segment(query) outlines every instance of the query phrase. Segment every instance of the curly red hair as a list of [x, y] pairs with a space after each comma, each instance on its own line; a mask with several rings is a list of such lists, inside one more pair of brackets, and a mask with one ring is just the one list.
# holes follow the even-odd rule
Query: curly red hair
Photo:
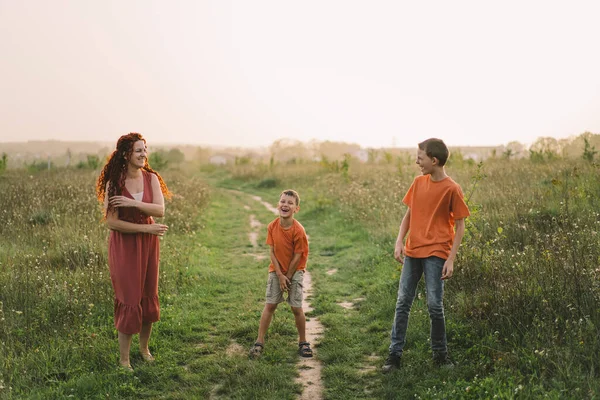
[[[108, 158], [106, 163], [101, 172], [96, 184], [96, 192], [98, 200], [103, 203], [106, 195], [110, 197], [117, 195], [121, 195], [125, 185], [126, 173], [129, 159], [133, 150], [134, 143], [141, 140], [147, 143], [141, 134], [133, 132], [128, 134], [121, 136], [117, 142], [116, 148]], [[163, 194], [167, 199], [171, 198], [171, 193], [159, 173], [153, 170], [146, 159], [143, 169], [156, 175], [160, 183], [160, 187]], [[109, 181], [108, 192], [106, 194], [106, 186]], [[111, 209], [110, 202], [106, 211], [107, 212]]]

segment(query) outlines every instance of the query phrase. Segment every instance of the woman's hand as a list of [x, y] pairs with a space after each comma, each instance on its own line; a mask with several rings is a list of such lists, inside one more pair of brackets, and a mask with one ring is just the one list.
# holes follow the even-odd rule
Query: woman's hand
[[111, 206], [116, 208], [119, 207], [135, 207], [136, 205], [135, 206], [136, 201], [133, 199], [129, 198], [125, 196], [113, 196], [109, 198], [109, 202]]
[[163, 236], [166, 232], [168, 230], [168, 226], [163, 224], [149, 224], [145, 225], [147, 228], [147, 232], [145, 233], [148, 233], [159, 236]]

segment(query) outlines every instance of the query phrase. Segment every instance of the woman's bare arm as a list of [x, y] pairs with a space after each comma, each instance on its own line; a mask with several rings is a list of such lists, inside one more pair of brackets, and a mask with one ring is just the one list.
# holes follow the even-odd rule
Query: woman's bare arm
[[[106, 222], [109, 229], [118, 231], [124, 233], [148, 233], [160, 236], [164, 235], [168, 228], [165, 224], [138, 224], [121, 220], [118, 217], [118, 211], [115, 207], [106, 213]], [[104, 205], [105, 211], [108, 205], [108, 199], [105, 195]], [[108, 193], [108, 189], [109, 183], [107, 183], [106, 189], [106, 193]]]
[[147, 203], [135, 200], [125, 196], [112, 196], [109, 200], [112, 207], [135, 207], [148, 216], [159, 217], [164, 217], [164, 197], [160, 187], [160, 183], [156, 175], [152, 173], [151, 188], [153, 196], [153, 203]]

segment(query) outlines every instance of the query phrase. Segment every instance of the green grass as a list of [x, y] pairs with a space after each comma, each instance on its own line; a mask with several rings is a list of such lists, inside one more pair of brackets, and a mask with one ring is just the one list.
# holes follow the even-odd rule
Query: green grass
[[[298, 217], [309, 233], [311, 250], [309, 264], [315, 287], [312, 316], [318, 316], [326, 328], [317, 355], [324, 365], [323, 376], [327, 399], [370, 398], [533, 398], [594, 398], [600, 391], [598, 365], [600, 317], [597, 261], [600, 257], [596, 245], [597, 215], [594, 211], [597, 167], [580, 163], [576, 166], [562, 163], [535, 165], [522, 161], [492, 164], [481, 170], [475, 165], [468, 165], [451, 173], [471, 198], [472, 217], [456, 265], [456, 275], [446, 286], [446, 308], [449, 349], [458, 366], [450, 371], [433, 368], [429, 346], [429, 323], [423, 288], [412, 309], [403, 369], [389, 376], [383, 376], [377, 371], [386, 357], [400, 271], [392, 257], [393, 245], [403, 210], [400, 201], [413, 176], [397, 176], [384, 168], [357, 168], [348, 180], [343, 175], [322, 172], [297, 178], [285, 168], [268, 174], [280, 184], [262, 197], [276, 199], [281, 188], [296, 188], [304, 200]], [[254, 193], [261, 178], [246, 170], [226, 183]], [[336, 303], [362, 298], [354, 310], [345, 310]], [[325, 273], [334, 267], [338, 272], [332, 275]]]
[[[267, 260], [256, 261], [252, 253], [266, 253], [266, 226], [275, 216], [250, 196], [257, 195], [274, 205], [282, 189], [297, 188], [303, 201], [297, 217], [310, 235], [309, 269], [313, 277], [313, 311], [306, 316], [320, 319], [326, 329], [316, 348], [322, 365], [326, 399], [467, 398], [595, 398], [599, 397], [600, 305], [600, 249], [597, 244], [599, 193], [596, 164], [559, 160], [548, 163], [490, 160], [482, 169], [473, 164], [453, 164], [450, 175], [463, 186], [473, 212], [456, 264], [456, 275], [447, 283], [445, 302], [449, 348], [456, 367], [451, 370], [434, 368], [430, 360], [428, 315], [422, 284], [411, 313], [403, 368], [386, 376], [378, 373], [387, 352], [400, 270], [391, 253], [404, 208], [400, 201], [415, 174], [410, 165], [361, 165], [351, 162], [346, 172], [330, 171], [317, 164], [231, 167], [206, 169], [199, 175], [165, 174], [165, 179], [177, 196], [167, 206], [165, 221], [171, 228], [161, 243], [161, 321], [155, 325], [150, 347], [157, 360], [153, 365], [144, 364], [132, 345], [134, 374], [117, 371], [117, 336], [112, 323], [112, 296], [106, 258], [106, 235], [93, 194], [94, 178], [88, 170], [29, 173], [7, 170], [0, 178], [0, 210], [4, 223], [0, 227], [0, 398], [164, 398], [291, 399], [299, 395], [296, 346], [297, 335], [292, 314], [287, 307], [279, 307], [268, 333], [263, 358], [249, 361], [247, 351], [256, 338], [267, 275]], [[251, 247], [248, 236], [251, 213], [265, 225], [259, 230], [258, 250]], [[355, 302], [355, 309], [343, 309], [340, 302]]]
[[[3, 242], [2, 308], [11, 326], [3, 325], [2, 366], [2, 396], [12, 398], [186, 398], [294, 398], [301, 388], [293, 381], [297, 374], [295, 364], [297, 335], [291, 312], [282, 309], [277, 312], [268, 335], [268, 343], [262, 360], [248, 360], [247, 351], [255, 339], [263, 303], [268, 265], [244, 254], [248, 247], [249, 216], [252, 212], [265, 223], [274, 217], [261, 204], [240, 195], [217, 191], [212, 194], [210, 206], [201, 208], [187, 218], [198, 219], [181, 226], [194, 226], [194, 232], [169, 233], [161, 242], [161, 321], [155, 325], [150, 347], [158, 360], [152, 365], [145, 364], [136, 353], [137, 337], [132, 346], [133, 375], [117, 371], [117, 343], [112, 321], [112, 293], [106, 265], [105, 249], [99, 247], [101, 262], [90, 266], [76, 263], [69, 267], [72, 256], [78, 254], [75, 237], [52, 252], [60, 256], [62, 261], [51, 262], [50, 251], [18, 260], [8, 243]], [[26, 272], [7, 268], [26, 265]], [[16, 293], [8, 290], [8, 285], [18, 285]], [[12, 308], [21, 303], [22, 311]], [[45, 268], [49, 277], [41, 276]], [[254, 208], [246, 211], [244, 204]], [[267, 252], [264, 245], [258, 251]]]

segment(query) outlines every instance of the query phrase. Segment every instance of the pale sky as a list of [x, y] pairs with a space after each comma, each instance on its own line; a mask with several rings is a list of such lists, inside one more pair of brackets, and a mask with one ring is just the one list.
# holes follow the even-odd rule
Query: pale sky
[[356, 142], [364, 147], [411, 146], [429, 137], [440, 137], [450, 145], [499, 145], [515, 140], [528, 144], [540, 136], [567, 137], [589, 131], [600, 134], [600, 1], [455, 0], [451, 1], [299, 1], [184, 1], [0, 0], [0, 143], [31, 140], [115, 141], [120, 135], [132, 131], [142, 132], [149, 142], [237, 146], [267, 146], [279, 138]]

